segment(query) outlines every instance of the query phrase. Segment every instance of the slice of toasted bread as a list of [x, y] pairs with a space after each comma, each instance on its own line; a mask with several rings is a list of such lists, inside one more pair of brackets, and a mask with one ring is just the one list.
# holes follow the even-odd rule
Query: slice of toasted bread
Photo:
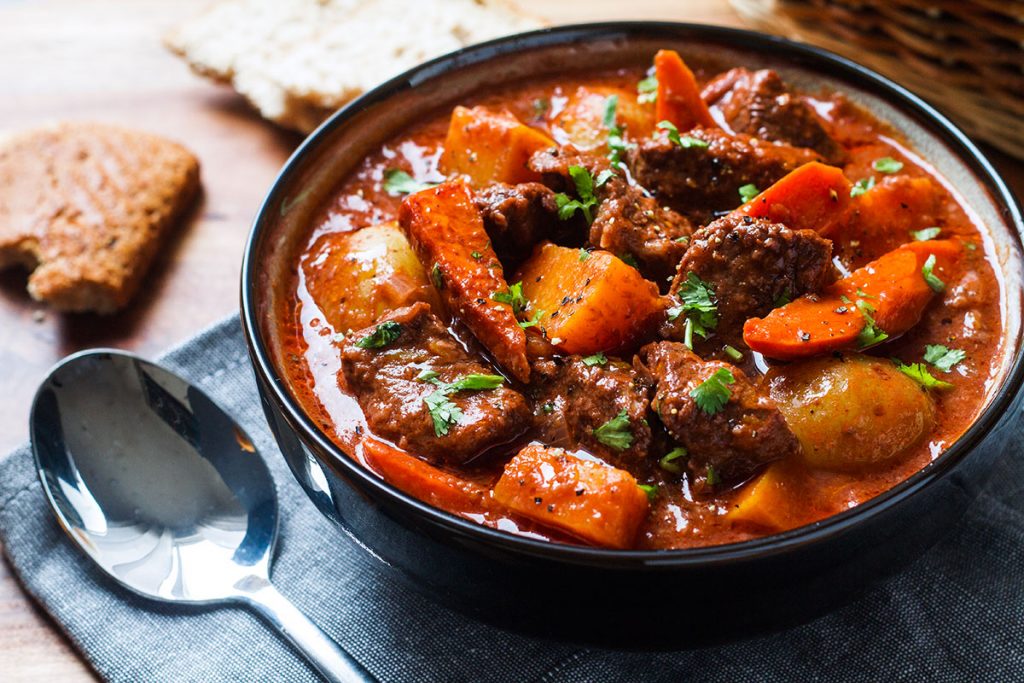
[[283, 126], [308, 133], [338, 107], [390, 77], [421, 62], [469, 44], [543, 25], [538, 20], [524, 15], [501, 0], [222, 0], [164, 37], [169, 49], [185, 58], [195, 72], [232, 85], [267, 118]]
[[195, 196], [199, 183], [198, 161], [185, 147], [155, 135], [97, 123], [61, 123], [0, 138], [0, 269], [18, 263], [34, 269], [27, 284], [32, 297], [63, 311], [112, 312], [124, 306], [134, 294], [170, 225]]

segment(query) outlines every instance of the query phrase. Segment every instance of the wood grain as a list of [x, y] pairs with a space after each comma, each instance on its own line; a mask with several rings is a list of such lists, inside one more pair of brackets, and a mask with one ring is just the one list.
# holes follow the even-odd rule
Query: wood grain
[[[34, 303], [26, 296], [24, 272], [0, 273], [0, 454], [25, 440], [30, 399], [50, 365], [71, 352], [87, 347], [112, 346], [152, 355], [237, 309], [240, 258], [251, 220], [268, 186], [300, 138], [263, 123], [233, 92], [198, 78], [160, 46], [161, 33], [201, 8], [206, 0], [96, 0], [86, 3], [79, 0], [0, 0], [0, 132], [61, 118], [89, 119], [127, 124], [164, 134], [188, 145], [201, 159], [204, 193], [187, 220], [161, 254], [139, 297], [126, 311], [112, 317], [54, 315]], [[4, 563], [0, 563], [0, 677], [7, 681], [92, 680], [94, 675], [60, 632], [30, 601]], [[615, 19], [660, 19], [736, 25], [740, 22], [725, 0], [562, 0], [520, 0], [524, 9], [558, 23]], [[1024, 166], [1000, 155], [993, 156], [1019, 192], [1024, 188]]]

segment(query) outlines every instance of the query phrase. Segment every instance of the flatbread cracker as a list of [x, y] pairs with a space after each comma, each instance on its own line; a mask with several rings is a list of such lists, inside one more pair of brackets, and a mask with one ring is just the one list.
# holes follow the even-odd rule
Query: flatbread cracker
[[167, 35], [164, 42], [174, 52], [186, 59], [194, 72], [231, 85], [268, 119], [286, 127], [308, 133], [340, 106], [392, 76], [426, 60], [474, 43], [541, 26], [543, 22], [525, 15], [500, 0], [222, 0]]
[[134, 294], [170, 226], [195, 197], [199, 184], [199, 161], [183, 146], [155, 135], [97, 123], [61, 123], [0, 138], [0, 269], [19, 263], [33, 269], [27, 284], [32, 297], [63, 311], [110, 313], [125, 306]]

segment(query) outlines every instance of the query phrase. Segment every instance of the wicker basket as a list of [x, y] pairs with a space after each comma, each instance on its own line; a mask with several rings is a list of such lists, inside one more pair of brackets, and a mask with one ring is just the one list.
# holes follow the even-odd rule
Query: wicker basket
[[970, 133], [1019, 158], [1024, 159], [1024, 0], [731, 0], [737, 11], [757, 28], [810, 42], [847, 56], [898, 81], [942, 109]]

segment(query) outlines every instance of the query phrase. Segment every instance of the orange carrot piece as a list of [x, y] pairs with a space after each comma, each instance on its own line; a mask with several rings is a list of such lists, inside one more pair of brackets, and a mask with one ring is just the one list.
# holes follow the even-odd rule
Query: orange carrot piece
[[535, 151], [556, 146], [556, 142], [543, 133], [524, 124], [508, 111], [494, 111], [478, 106], [471, 109], [457, 105], [452, 113], [440, 166], [445, 173], [459, 173], [467, 175], [475, 185], [484, 185], [494, 181], [514, 184], [540, 180], [539, 175], [527, 169], [527, 161]]
[[856, 347], [859, 334], [867, 323], [854, 301], [860, 300], [874, 309], [871, 314], [876, 326], [891, 338], [901, 335], [916, 325], [935, 292], [924, 279], [922, 270], [929, 257], [933, 255], [937, 258], [932, 273], [944, 282], [961, 253], [960, 243], [952, 239], [908, 243], [859, 269], [846, 278], [838, 281], [819, 295], [808, 295], [774, 310], [767, 317], [748, 319], [744, 326], [744, 341], [752, 349], [772, 358], [783, 360], [793, 360]]
[[402, 491], [434, 506], [453, 512], [484, 512], [492, 507], [489, 491], [484, 487], [437, 468], [410, 454], [375, 439], [367, 438], [362, 440], [363, 454], [367, 464], [387, 482]]
[[700, 88], [694, 75], [675, 50], [659, 50], [654, 59], [655, 71], [658, 82], [656, 105], [656, 118], [658, 122], [667, 120], [672, 123], [681, 131], [687, 131], [697, 126], [710, 127], [718, 127], [700, 93]]
[[493, 489], [494, 500], [511, 510], [538, 523], [564, 531], [598, 546], [617, 548], [631, 547], [641, 524], [650, 510], [647, 495], [638, 487], [636, 479], [628, 472], [602, 463], [576, 457], [561, 449], [529, 445], [507, 463], [503, 474]]
[[430, 277], [450, 311], [455, 312], [479, 340], [493, 355], [500, 365], [521, 381], [528, 382], [530, 371], [526, 355], [526, 337], [510, 304], [496, 301], [491, 297], [496, 293], [508, 291], [508, 285], [469, 189], [463, 181], [454, 180], [410, 195], [403, 201], [400, 211], [400, 222]]
[[736, 210], [741, 214], [764, 218], [781, 223], [794, 230], [805, 229], [815, 230], [826, 237], [844, 217], [850, 203], [851, 184], [841, 169], [818, 162], [809, 162], [795, 169]]
[[531, 310], [544, 312], [534, 330], [542, 331], [553, 344], [564, 352], [586, 355], [602, 351], [615, 351], [626, 347], [652, 328], [662, 316], [665, 305], [656, 285], [644, 279], [637, 270], [605, 250], [589, 252], [582, 261], [579, 250], [546, 243], [541, 245], [521, 268], [517, 276], [523, 283], [523, 294], [531, 303]]

